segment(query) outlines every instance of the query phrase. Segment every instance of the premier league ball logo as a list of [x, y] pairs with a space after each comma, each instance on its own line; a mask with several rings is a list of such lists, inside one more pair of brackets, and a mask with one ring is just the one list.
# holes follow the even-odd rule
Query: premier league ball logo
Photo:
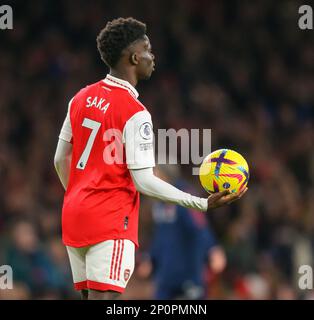
[[152, 139], [152, 132], [153, 132], [151, 124], [148, 122], [146, 122], [142, 124], [140, 128], [140, 134], [143, 139], [148, 140]]
[[150, 127], [147, 123], [144, 128], [144, 134], [147, 136], [149, 136], [151, 131], [150, 128]]

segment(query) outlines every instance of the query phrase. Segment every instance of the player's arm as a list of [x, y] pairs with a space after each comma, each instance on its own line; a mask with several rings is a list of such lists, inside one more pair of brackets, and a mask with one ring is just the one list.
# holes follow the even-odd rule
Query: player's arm
[[193, 208], [202, 211], [207, 211], [208, 207], [207, 199], [193, 196], [190, 194], [182, 191], [178, 189], [172, 185], [162, 180], [154, 175], [153, 168], [143, 168], [145, 169], [130, 170], [132, 178], [137, 190], [141, 193], [160, 200], [166, 202], [171, 203], [185, 207], [189, 208]]
[[68, 184], [69, 178], [71, 161], [72, 157], [72, 129], [70, 120], [69, 111], [71, 105], [72, 99], [69, 104], [68, 111], [61, 130], [54, 158], [54, 165], [60, 180], [65, 190]]
[[144, 194], [163, 201], [203, 211], [229, 203], [237, 199], [241, 196], [237, 194], [229, 195], [227, 191], [222, 192], [211, 195], [208, 199], [196, 197], [188, 193], [182, 191], [155, 176], [152, 168], [155, 166], [154, 152], [153, 147], [153, 136], [151, 116], [147, 111], [141, 111], [136, 114], [126, 123], [123, 134], [126, 152], [126, 158], [128, 167], [135, 185], [138, 191]]
[[72, 144], [68, 142], [61, 139], [58, 140], [57, 148], [55, 153], [54, 162], [55, 168], [59, 177], [60, 180], [65, 190], [66, 190], [68, 184], [70, 169], [72, 154]]
[[165, 202], [171, 203], [185, 207], [205, 211], [228, 204], [242, 197], [246, 190], [238, 194], [229, 194], [229, 190], [213, 194], [207, 198], [200, 198], [180, 190], [168, 183], [155, 176], [152, 168], [144, 168], [146, 169], [130, 170], [132, 178], [137, 190], [141, 193]]

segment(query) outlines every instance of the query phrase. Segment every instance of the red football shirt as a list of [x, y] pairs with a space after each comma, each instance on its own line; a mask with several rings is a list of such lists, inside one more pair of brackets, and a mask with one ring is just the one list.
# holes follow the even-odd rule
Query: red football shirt
[[129, 170], [151, 167], [155, 166], [153, 150], [153, 138], [151, 117], [147, 110], [137, 99], [138, 93], [129, 83], [120, 79], [108, 75], [105, 79], [86, 87], [77, 93], [69, 104], [68, 114], [59, 137], [73, 144], [71, 166], [68, 186], [65, 194], [62, 213], [62, 234], [64, 245], [79, 247], [87, 246], [111, 239], [128, 239], [132, 241], [138, 246], [138, 229], [139, 195], [134, 186]]

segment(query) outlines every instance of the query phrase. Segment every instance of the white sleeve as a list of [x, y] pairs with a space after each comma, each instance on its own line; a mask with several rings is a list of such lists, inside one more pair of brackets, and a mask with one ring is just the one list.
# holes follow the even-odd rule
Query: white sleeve
[[154, 167], [155, 165], [155, 161], [153, 141], [154, 141], [153, 127], [150, 113], [146, 110], [138, 112], [134, 115], [126, 122], [123, 132], [123, 143], [125, 144], [126, 156], [126, 161], [128, 169], [138, 169]]
[[71, 104], [73, 100], [73, 97], [68, 104], [68, 109], [67, 114], [65, 119], [61, 130], [59, 136], [59, 138], [67, 142], [71, 142], [72, 136], [72, 131], [70, 119], [70, 110]]
[[145, 168], [147, 169], [134, 170], [130, 170], [132, 178], [137, 190], [138, 191], [146, 195], [159, 199], [163, 201], [172, 203], [183, 206], [183, 207], [192, 208], [202, 211], [207, 211], [208, 203], [206, 198], [201, 198], [193, 196], [178, 189], [164, 181], [155, 176], [152, 168]]
[[69, 179], [71, 162], [72, 154], [72, 144], [63, 140], [64, 139], [59, 139], [58, 141], [57, 148], [55, 153], [54, 162], [55, 167], [60, 180], [65, 189], [67, 188], [68, 183]]

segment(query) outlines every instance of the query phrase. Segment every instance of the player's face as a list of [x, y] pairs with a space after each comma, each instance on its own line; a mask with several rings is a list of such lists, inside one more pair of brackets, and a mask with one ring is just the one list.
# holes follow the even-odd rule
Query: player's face
[[154, 70], [155, 64], [154, 60], [154, 56], [152, 52], [152, 48], [148, 37], [145, 34], [145, 37], [137, 43], [138, 62], [137, 67], [137, 75], [139, 80], [142, 80], [149, 79], [151, 75]]

